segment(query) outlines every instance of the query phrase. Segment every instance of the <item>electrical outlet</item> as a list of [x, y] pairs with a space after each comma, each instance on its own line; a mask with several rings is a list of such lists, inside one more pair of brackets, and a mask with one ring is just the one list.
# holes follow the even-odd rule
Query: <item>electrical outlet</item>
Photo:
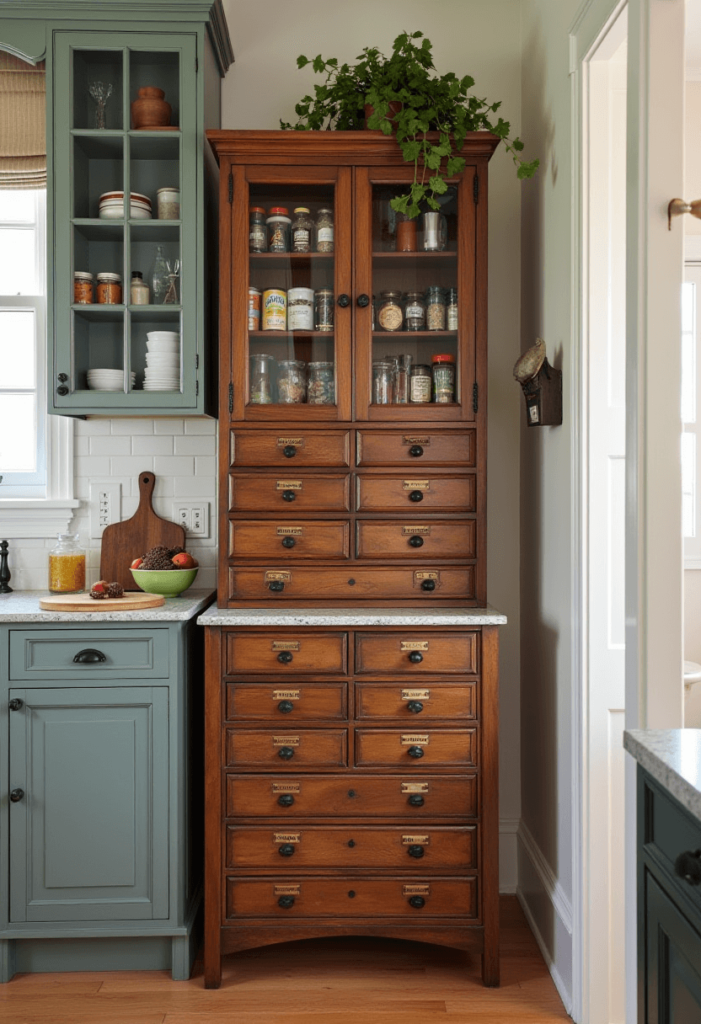
[[173, 517], [178, 524], [184, 527], [187, 535], [204, 538], [209, 536], [209, 503], [193, 503], [178, 501], [173, 505]]
[[100, 538], [106, 526], [121, 521], [121, 484], [113, 481], [92, 481], [90, 485], [90, 537], [95, 538]]

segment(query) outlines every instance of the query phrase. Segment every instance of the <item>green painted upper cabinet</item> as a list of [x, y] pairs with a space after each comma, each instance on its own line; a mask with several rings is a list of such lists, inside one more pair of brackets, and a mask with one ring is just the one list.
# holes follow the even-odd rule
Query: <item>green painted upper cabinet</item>
[[[197, 415], [214, 411], [213, 382], [207, 378], [218, 313], [213, 304], [217, 243], [206, 222], [216, 224], [218, 180], [207, 159], [203, 131], [220, 124], [220, 80], [231, 59], [230, 46], [220, 3], [160, 4], [152, 0], [140, 6], [137, 21], [129, 4], [129, 18], [119, 16], [120, 2], [100, 4], [101, 19], [54, 22], [47, 34], [47, 108], [49, 192], [48, 251], [49, 412], [57, 414], [126, 416]], [[146, 87], [160, 89], [171, 108], [169, 124], [136, 128], [131, 106]], [[179, 190], [180, 208], [166, 211], [158, 207], [160, 189]], [[134, 302], [130, 285], [137, 271], [149, 289], [148, 302]], [[121, 297], [97, 278], [101, 274], [118, 275]], [[93, 277], [81, 295], [75, 292], [76, 273]], [[150, 332], [171, 332], [166, 340], [148, 339]], [[162, 291], [153, 288], [154, 271], [163, 283]], [[108, 96], [103, 105], [94, 98], [100, 91]], [[101, 200], [110, 197], [109, 208], [101, 207]]]

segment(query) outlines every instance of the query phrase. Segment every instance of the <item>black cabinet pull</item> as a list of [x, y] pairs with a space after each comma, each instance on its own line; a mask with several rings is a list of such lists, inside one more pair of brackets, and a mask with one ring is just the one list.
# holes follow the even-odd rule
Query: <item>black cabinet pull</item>
[[285, 664], [289, 664], [293, 659], [293, 654], [289, 651], [283, 651], [278, 654], [277, 659], [280, 663]]
[[415, 548], [419, 548], [423, 546], [424, 542], [423, 537], [416, 535], [412, 535], [408, 541], [409, 546]]
[[411, 794], [408, 799], [408, 804], [415, 807], [419, 807], [423, 806], [425, 801], [423, 796], [419, 794]]
[[294, 796], [291, 794], [283, 794], [278, 797], [277, 803], [283, 807], [288, 807], [294, 805]]
[[694, 852], [688, 851], [683, 852], [677, 857], [674, 868], [677, 876], [683, 879], [689, 884], [693, 886], [698, 886], [701, 882], [701, 849]]
[[24, 705], [23, 699], [18, 698], [14, 698], [9, 701], [9, 711], [15, 711], [20, 710]]
[[424, 496], [422, 491], [418, 490], [414, 490], [409, 493], [409, 500], [415, 503], [422, 502]]
[[280, 896], [278, 900], [278, 904], [281, 908], [286, 909], [293, 907], [296, 899], [292, 896]]
[[296, 493], [291, 490], [286, 490], [282, 492], [282, 497], [284, 501], [289, 502], [294, 502], [296, 499]]
[[76, 654], [73, 659], [73, 663], [84, 664], [89, 664], [104, 663], [107, 659], [104, 653], [95, 649], [84, 649]]
[[435, 590], [436, 584], [435, 580], [430, 579], [426, 579], [422, 581], [421, 587], [425, 591], [431, 592]]
[[283, 457], [290, 458], [295, 457], [297, 450], [294, 445], [285, 445], [282, 450]]
[[351, 789], [348, 792], [348, 797], [351, 798], [355, 798], [356, 794], [355, 790]]
[[407, 751], [408, 755], [413, 758], [420, 759], [424, 757], [424, 751], [422, 747], [417, 745], [409, 747]]
[[290, 857], [294, 855], [295, 851], [295, 846], [292, 844], [284, 844], [279, 847], [278, 853], [283, 857]]
[[62, 397], [66, 397], [69, 393], [69, 387], [63, 384], [57, 387], [57, 394]]
[[16, 803], [22, 800], [24, 796], [24, 791], [20, 788], [16, 788], [11, 791], [10, 796], [10, 802]]
[[420, 845], [410, 845], [407, 851], [409, 856], [415, 859], [419, 859], [423, 858], [425, 851], [424, 847]]
[[412, 651], [409, 655], [409, 659], [411, 663], [418, 664], [423, 661], [423, 655], [418, 651]]
[[284, 746], [278, 750], [278, 755], [281, 759], [288, 760], [292, 759], [294, 756], [294, 749], [290, 747]]
[[356, 845], [355, 841], [352, 839], [350, 840], [349, 840], [347, 844], [349, 848], [354, 848]]
[[294, 547], [296, 542], [294, 538], [290, 536], [285, 536], [282, 540], [282, 546], [285, 548], [290, 549]]
[[291, 713], [294, 709], [294, 705], [291, 701], [283, 700], [278, 703], [278, 710], [283, 714], [287, 714]]
[[370, 304], [370, 300], [368, 295], [363, 293], [358, 296], [357, 301], [357, 305], [362, 308], [366, 307]]
[[418, 714], [422, 712], [424, 708], [423, 702], [419, 701], [410, 701], [407, 706], [409, 712], [414, 714]]
[[420, 457], [424, 454], [424, 450], [422, 446], [417, 444], [418, 445], [412, 445], [409, 449], [409, 455], [412, 457]]
[[408, 901], [413, 908], [420, 909], [425, 906], [425, 899], [420, 896], [411, 896]]
[[57, 378], [60, 383], [64, 383], [68, 382], [69, 379], [68, 374], [64, 373], [65, 372], [62, 372], [58, 373]]
[[272, 592], [282, 592], [284, 589], [284, 582], [277, 580], [273, 580], [268, 583], [269, 590]]
[[338, 297], [337, 302], [340, 307], [345, 308], [350, 305], [350, 296], [342, 292]]

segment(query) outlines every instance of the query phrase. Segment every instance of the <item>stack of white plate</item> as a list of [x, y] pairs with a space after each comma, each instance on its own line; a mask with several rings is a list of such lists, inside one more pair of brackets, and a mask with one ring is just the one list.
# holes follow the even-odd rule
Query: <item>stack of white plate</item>
[[[124, 219], [124, 191], [113, 191], [101, 195], [99, 199], [99, 219]], [[152, 204], [148, 196], [131, 191], [130, 196], [129, 219], [152, 219]]]
[[146, 365], [143, 388], [150, 391], [169, 391], [180, 390], [180, 333], [170, 331], [155, 331], [147, 333], [147, 344]]
[[[87, 376], [88, 388], [92, 390], [107, 391], [123, 391], [124, 387], [125, 374], [124, 369], [98, 368], [87, 370]], [[131, 371], [131, 385], [133, 389], [135, 381], [135, 372]]]

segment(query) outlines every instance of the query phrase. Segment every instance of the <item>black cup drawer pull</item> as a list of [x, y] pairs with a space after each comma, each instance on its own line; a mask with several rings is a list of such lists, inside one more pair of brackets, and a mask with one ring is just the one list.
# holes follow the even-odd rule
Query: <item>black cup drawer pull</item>
[[278, 703], [278, 709], [280, 713], [285, 714], [289, 714], [294, 710], [294, 706], [293, 702], [287, 700], [283, 700]]
[[419, 794], [413, 794], [409, 796], [407, 803], [411, 806], [418, 807], [423, 806], [425, 801], [423, 796]]
[[295, 803], [293, 794], [283, 794], [278, 797], [277, 804], [284, 807], [290, 807]]
[[423, 501], [424, 495], [421, 490], [412, 490], [408, 496], [410, 501], [416, 503]]
[[408, 541], [409, 546], [415, 548], [419, 548], [423, 546], [424, 542], [423, 538], [419, 535], [412, 535]]
[[413, 745], [408, 748], [407, 752], [410, 757], [417, 759], [424, 758], [424, 751], [422, 747], [417, 745]]
[[73, 659], [73, 663], [84, 664], [93, 664], [106, 662], [107, 658], [103, 652], [95, 649], [84, 649], [76, 654]]
[[421, 457], [424, 453], [424, 448], [420, 445], [416, 444], [409, 447], [409, 455], [412, 457]]
[[424, 857], [425, 851], [424, 847], [421, 845], [410, 845], [407, 851], [409, 856], [415, 859], [420, 859]]
[[693, 852], [689, 851], [682, 852], [677, 858], [675, 862], [675, 873], [689, 884], [693, 886], [697, 886], [701, 884], [701, 850], [697, 850]]
[[423, 702], [419, 701], [410, 701], [407, 705], [408, 711], [414, 714], [418, 714], [422, 712], [424, 708]]
[[425, 906], [425, 899], [421, 896], [412, 896], [408, 901], [413, 908], [420, 909]]
[[293, 445], [285, 445], [282, 450], [283, 456], [287, 458], [291, 458], [295, 457], [297, 452], [297, 448]]
[[286, 548], [286, 549], [290, 549], [294, 547], [296, 543], [294, 537], [290, 536], [285, 536], [282, 540], [282, 546]]
[[285, 760], [289, 760], [293, 758], [295, 752], [293, 748], [287, 746], [279, 747], [278, 755], [281, 759]]
[[294, 906], [295, 900], [294, 896], [280, 896], [278, 900], [278, 905], [283, 909], [288, 909]]
[[281, 857], [290, 857], [294, 855], [295, 851], [295, 846], [292, 844], [284, 844], [279, 847], [278, 851]]
[[424, 579], [421, 584], [421, 589], [430, 593], [436, 589], [436, 584], [435, 580], [431, 579]]
[[283, 651], [278, 654], [277, 659], [280, 663], [285, 664], [289, 664], [293, 659], [293, 654], [289, 651]]
[[412, 651], [409, 655], [409, 661], [414, 664], [422, 663], [423, 659], [423, 656], [420, 651]]
[[273, 580], [268, 583], [268, 587], [271, 592], [282, 592], [285, 585], [283, 581]]
[[294, 502], [296, 499], [296, 493], [291, 490], [284, 490], [282, 493], [282, 498], [287, 502]]

